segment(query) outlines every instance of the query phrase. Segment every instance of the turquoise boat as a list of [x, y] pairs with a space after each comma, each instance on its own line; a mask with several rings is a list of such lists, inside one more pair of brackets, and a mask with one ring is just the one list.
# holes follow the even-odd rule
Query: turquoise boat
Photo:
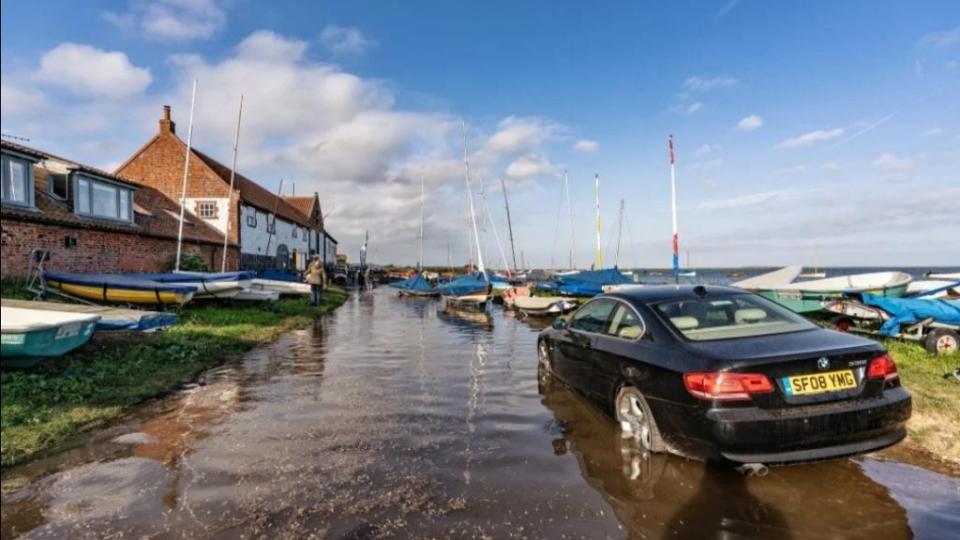
[[93, 334], [100, 316], [95, 314], [87, 314], [37, 310], [0, 306], [0, 365], [4, 367], [27, 368], [32, 367], [45, 358], [62, 355], [87, 343]]
[[824, 310], [824, 303], [850, 294], [868, 293], [873, 295], [898, 298], [906, 295], [908, 287], [913, 279], [908, 273], [891, 271], [859, 274], [785, 284], [771, 288], [757, 289], [757, 293], [786, 307], [797, 313], [811, 313]]

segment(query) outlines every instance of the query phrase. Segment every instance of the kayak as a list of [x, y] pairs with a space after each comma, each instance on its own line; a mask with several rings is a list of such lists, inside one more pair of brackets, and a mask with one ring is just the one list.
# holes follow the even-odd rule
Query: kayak
[[98, 302], [111, 302], [154, 305], [159, 304], [184, 304], [192, 298], [196, 291], [196, 287], [174, 283], [166, 283], [119, 274], [99, 273], [72, 273], [44, 272], [43, 276], [47, 286], [77, 297]]
[[95, 314], [44, 311], [0, 306], [0, 332], [2, 336], [0, 345], [3, 367], [31, 367], [39, 362], [42, 358], [62, 355], [85, 344], [92, 336], [100, 316]]

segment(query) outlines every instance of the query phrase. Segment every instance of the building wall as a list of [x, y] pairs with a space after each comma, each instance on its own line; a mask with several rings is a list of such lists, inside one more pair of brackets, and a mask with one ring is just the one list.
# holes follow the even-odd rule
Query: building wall
[[[304, 228], [281, 218], [276, 218], [276, 230], [271, 239], [267, 229], [268, 214], [248, 205], [241, 205], [240, 218], [240, 226], [241, 252], [244, 257], [242, 263], [248, 269], [259, 269], [261, 265], [272, 268], [272, 264], [267, 258], [276, 257], [278, 247], [282, 245], [286, 247], [292, 263], [294, 256], [294, 252], [302, 253], [304, 261], [309, 251], [309, 234], [303, 234]], [[247, 223], [247, 215], [256, 214], [256, 227], [250, 227]], [[293, 228], [298, 227], [297, 237], [293, 237]], [[274, 221], [271, 216], [269, 221]]]
[[[226, 230], [230, 208], [230, 199], [226, 198], [204, 197], [188, 197], [186, 200], [186, 210], [194, 214], [194, 219], [202, 220], [222, 233]], [[202, 218], [195, 212], [197, 201], [211, 201], [217, 203], [217, 218], [213, 219], [207, 218]], [[236, 216], [232, 216], [236, 224]]]
[[[52, 253], [47, 269], [55, 271], [86, 272], [161, 272], [166, 263], [174, 258], [176, 253], [176, 241], [172, 239], [154, 238], [140, 235], [71, 228], [61, 226], [5, 219], [0, 224], [2, 231], [2, 268], [4, 277], [26, 275], [29, 267], [29, 257], [32, 249], [46, 249]], [[196, 244], [185, 241], [183, 245], [183, 253], [199, 252], [213, 269], [219, 269], [223, 247], [206, 244]], [[237, 248], [228, 248], [227, 268], [236, 268], [239, 260]], [[66, 238], [76, 238], [75, 247], [66, 247]]]

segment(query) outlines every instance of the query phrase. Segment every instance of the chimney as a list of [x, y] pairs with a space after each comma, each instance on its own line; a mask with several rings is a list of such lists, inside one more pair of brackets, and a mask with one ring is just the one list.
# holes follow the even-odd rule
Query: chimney
[[160, 128], [159, 129], [160, 133], [166, 133], [175, 134], [175, 123], [171, 119], [171, 107], [168, 105], [163, 105], [163, 115], [159, 123]]

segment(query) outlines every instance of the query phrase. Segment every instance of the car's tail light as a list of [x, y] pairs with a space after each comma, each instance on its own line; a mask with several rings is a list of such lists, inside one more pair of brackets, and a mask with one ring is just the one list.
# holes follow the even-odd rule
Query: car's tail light
[[893, 359], [887, 353], [870, 360], [867, 370], [867, 379], [890, 381], [898, 378], [898, 373], [896, 365]]
[[773, 386], [764, 374], [724, 372], [695, 372], [684, 374], [684, 383], [688, 392], [699, 399], [729, 401], [751, 399], [752, 394], [768, 393], [773, 391]]

